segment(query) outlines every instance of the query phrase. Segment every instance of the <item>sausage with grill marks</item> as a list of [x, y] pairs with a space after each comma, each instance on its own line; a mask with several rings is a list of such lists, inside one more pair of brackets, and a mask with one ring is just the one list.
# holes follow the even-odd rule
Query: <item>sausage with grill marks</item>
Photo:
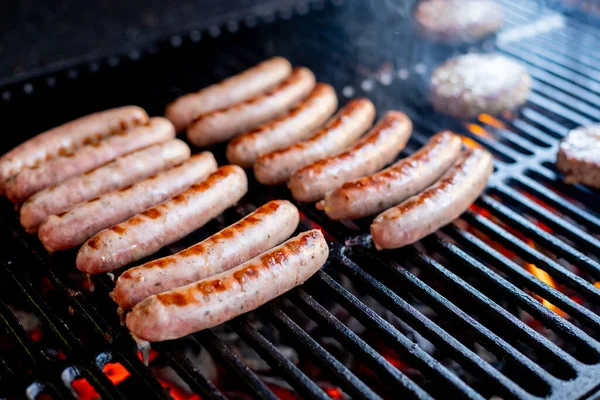
[[118, 279], [111, 296], [122, 309], [130, 309], [147, 297], [198, 281], [228, 270], [272, 248], [290, 237], [298, 225], [299, 213], [294, 205], [284, 199], [269, 202], [241, 220], [201, 242], [176, 254], [152, 261], [124, 272]]
[[217, 169], [217, 163], [211, 152], [204, 152], [193, 156], [188, 160], [180, 165], [146, 179], [131, 186], [79, 204], [65, 213], [48, 217], [45, 222], [40, 225], [38, 235], [45, 248], [50, 252], [72, 248], [82, 244], [88, 239], [102, 230], [124, 221], [138, 213], [158, 204], [187, 189], [195, 183], [205, 178]]
[[214, 111], [226, 108], [254, 97], [271, 89], [285, 79], [292, 72], [292, 67], [288, 60], [281, 57], [273, 57], [253, 67], [213, 85], [204, 88], [197, 92], [184, 95], [168, 105], [165, 111], [165, 116], [172, 121], [178, 131], [182, 131], [199, 116]]
[[38, 227], [48, 216], [61, 213], [80, 203], [113, 191], [121, 189], [181, 163], [190, 157], [190, 148], [178, 138], [169, 141], [151, 146], [119, 158], [103, 166], [79, 176], [73, 177], [55, 186], [43, 190], [30, 197], [22, 206], [20, 212], [20, 221], [25, 230], [30, 233], [37, 232]]
[[431, 185], [449, 168], [459, 155], [461, 150], [461, 138], [448, 130], [437, 134], [430, 139], [423, 148], [412, 155], [399, 161], [388, 168], [369, 176], [344, 183], [340, 188], [326, 194], [324, 200], [317, 204], [317, 208], [322, 209], [332, 219], [337, 220], [361, 218], [381, 212], [395, 205], [420, 192]]
[[329, 251], [327, 243], [319, 230], [312, 230], [303, 233], [237, 267], [214, 276], [173, 290], [149, 297], [136, 305], [126, 318], [126, 324], [130, 331], [141, 339], [152, 342], [179, 338], [191, 333], [216, 326], [246, 312], [251, 311], [303, 283], [320, 269], [327, 259]]
[[261, 184], [272, 185], [285, 183], [297, 169], [321, 159], [338, 154], [363, 134], [371, 125], [375, 116], [375, 107], [370, 100], [362, 98], [352, 100], [345, 105], [325, 126], [309, 139], [280, 150], [265, 154], [259, 157], [254, 165], [254, 172], [257, 179]]
[[19, 174], [9, 180], [6, 185], [6, 193], [8, 198], [15, 203], [21, 203], [35, 193], [75, 176], [82, 174], [98, 167], [118, 157], [145, 147], [166, 141], [175, 137], [175, 131], [173, 125], [165, 118], [156, 117], [150, 119], [147, 124], [129, 129], [112, 135], [104, 140], [78, 148], [76, 152], [55, 158], [38, 166], [22, 170]]
[[420, 194], [414, 196], [397, 206], [393, 207], [376, 217], [370, 228], [372, 237], [376, 247], [382, 249], [396, 248], [411, 244], [434, 232], [438, 229], [448, 224], [465, 212], [483, 191], [493, 170], [493, 160], [490, 153], [482, 149], [468, 149], [452, 168], [435, 184]]
[[288, 78], [272, 90], [243, 102], [221, 110], [217, 110], [200, 116], [188, 127], [187, 134], [188, 139], [196, 146], [206, 146], [231, 139], [239, 134], [255, 128], [266, 122], [283, 114], [307, 96], [312, 90], [316, 83], [315, 75], [307, 68], [302, 67], [294, 69]]
[[105, 230], [88, 240], [79, 250], [76, 261], [77, 268], [86, 273], [99, 273], [112, 271], [154, 253], [163, 247], [182, 238], [205, 224], [239, 201], [247, 191], [247, 178], [243, 170], [237, 166], [229, 165], [220, 168], [203, 181], [193, 185], [188, 189], [163, 203], [148, 209], [124, 222]]
[[412, 130], [412, 123], [406, 114], [396, 111], [390, 111], [384, 115], [378, 123], [360, 140], [341, 154], [320, 160], [296, 171], [291, 177], [288, 186], [296, 200], [304, 202], [316, 201], [322, 199], [326, 193], [339, 187], [346, 181], [364, 176], [379, 170], [392, 161], [405, 146], [410, 137]]
[[91, 114], [66, 123], [42, 133], [21, 144], [0, 158], [0, 192], [4, 192], [4, 186], [8, 180], [26, 168], [30, 168], [59, 155], [72, 152], [76, 147], [97, 141], [119, 130], [125, 130], [134, 126], [146, 123], [149, 117], [144, 110], [136, 106], [125, 106]]
[[227, 159], [232, 163], [245, 168], [251, 167], [260, 155], [286, 147], [306, 138], [312, 132], [323, 124], [335, 111], [337, 107], [337, 98], [334, 88], [324, 83], [318, 83], [313, 91], [303, 102], [286, 114], [253, 130], [235, 138], [230, 142], [227, 148]]

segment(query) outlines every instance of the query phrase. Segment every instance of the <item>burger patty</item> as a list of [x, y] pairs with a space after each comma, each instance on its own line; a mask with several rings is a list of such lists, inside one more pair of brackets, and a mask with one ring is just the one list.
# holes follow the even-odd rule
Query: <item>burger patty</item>
[[504, 15], [502, 10], [495, 2], [488, 0], [422, 0], [415, 9], [414, 14], [417, 26], [422, 35], [436, 42], [450, 44], [468, 43], [481, 40], [487, 36], [496, 32], [503, 26]]
[[472, 53], [452, 58], [435, 69], [432, 75], [430, 89], [430, 97], [433, 107], [438, 111], [462, 119], [472, 118], [481, 113], [496, 114], [516, 108], [525, 102], [530, 90], [531, 79], [524, 66], [504, 56], [497, 54], [482, 54]]
[[556, 164], [558, 169], [564, 174], [564, 179], [566, 183], [571, 184], [583, 183], [592, 187], [600, 189], [600, 123], [577, 128], [569, 132], [565, 138], [561, 141], [558, 152]]

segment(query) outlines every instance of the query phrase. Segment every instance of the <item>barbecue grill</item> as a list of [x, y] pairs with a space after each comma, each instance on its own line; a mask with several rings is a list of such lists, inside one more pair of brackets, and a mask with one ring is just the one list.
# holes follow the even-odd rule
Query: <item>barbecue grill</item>
[[[286, 2], [276, 9], [260, 8], [261, 15], [238, 16], [99, 58], [83, 61], [3, 82], [0, 88], [0, 116], [7, 126], [0, 149], [2, 154], [34, 134], [80, 115], [123, 104], [139, 104], [152, 115], [161, 115], [166, 104], [178, 96], [238, 72], [274, 54], [311, 68], [319, 79], [334, 85], [343, 104], [349, 97], [366, 96], [374, 101], [379, 114], [392, 107], [408, 113], [416, 128], [402, 157], [412, 153], [437, 131], [448, 128], [464, 135], [466, 145], [483, 145], [495, 155], [495, 171], [486, 193], [458, 221], [412, 246], [394, 251], [376, 252], [367, 233], [370, 220], [333, 222], [311, 205], [298, 204], [302, 214], [301, 229], [321, 227], [330, 241], [331, 255], [327, 265], [305, 284], [251, 313], [218, 327], [175, 341], [153, 344], [147, 367], [136, 344], [120, 321], [109, 295], [114, 285], [111, 274], [92, 277], [90, 281], [74, 267], [74, 251], [49, 255], [35, 237], [25, 234], [10, 203], [4, 199], [0, 202], [2, 253], [0, 257], [0, 398], [156, 398], [197, 399], [352, 398], [587, 399], [600, 398], [600, 217], [600, 192], [579, 185], [565, 185], [553, 165], [559, 139], [576, 126], [600, 120], [600, 30], [569, 13], [559, 13], [536, 2], [501, 0], [506, 13], [506, 27], [497, 37], [460, 49], [433, 45], [416, 38], [410, 22], [410, 5], [396, 5], [392, 2], [318, 1]], [[427, 76], [434, 66], [451, 56], [469, 50], [502, 52], [526, 64], [533, 79], [533, 90], [522, 110], [500, 116], [481, 115], [471, 121], [460, 121], [434, 113], [426, 99]], [[240, 204], [185, 239], [161, 251], [156, 257], [174, 253], [211, 235], [272, 198], [292, 199], [286, 187], [262, 188], [250, 175], [249, 193]], [[221, 164], [226, 163], [223, 145], [212, 149]]]

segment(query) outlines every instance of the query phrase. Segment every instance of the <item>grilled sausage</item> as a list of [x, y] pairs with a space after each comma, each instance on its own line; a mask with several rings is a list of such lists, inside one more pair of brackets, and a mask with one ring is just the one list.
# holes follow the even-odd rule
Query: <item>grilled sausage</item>
[[257, 179], [260, 183], [268, 185], [280, 184], [286, 182], [294, 171], [317, 160], [338, 154], [359, 137], [370, 127], [375, 116], [375, 107], [369, 99], [354, 99], [348, 103], [318, 132], [306, 141], [292, 145], [286, 148], [265, 154], [259, 157], [254, 165], [254, 172]]
[[38, 235], [45, 248], [50, 252], [76, 247], [102, 230], [124, 221], [138, 213], [158, 204], [187, 189], [193, 184], [205, 178], [217, 169], [217, 163], [212, 153], [205, 152], [192, 156], [189, 160], [178, 166], [118, 191], [112, 192], [78, 205], [63, 214], [49, 216], [40, 226]]
[[5, 182], [25, 168], [30, 168], [61, 154], [72, 152], [76, 147], [99, 140], [118, 130], [123, 130], [148, 122], [148, 116], [144, 110], [136, 106], [126, 106], [96, 113], [85, 116], [46, 131], [21, 144], [0, 158], [0, 192], [4, 192]]
[[379, 170], [392, 161], [405, 146], [412, 132], [412, 123], [406, 114], [396, 111], [390, 111], [360, 140], [341, 154], [320, 160], [312, 164], [302, 168], [293, 173], [289, 181], [288, 186], [296, 200], [304, 202], [316, 201], [322, 199], [326, 193], [339, 187], [346, 181], [364, 176]]
[[163, 247], [182, 238], [205, 224], [241, 199], [247, 191], [247, 177], [241, 167], [228, 165], [220, 168], [203, 181], [193, 185], [187, 190], [156, 206], [148, 209], [124, 222], [105, 230], [88, 240], [79, 250], [76, 261], [77, 268], [86, 273], [96, 273], [109, 272], [154, 253]]
[[317, 208], [322, 209], [332, 219], [337, 220], [361, 218], [381, 212], [395, 205], [420, 192], [431, 185], [449, 168], [459, 155], [461, 150], [461, 138], [449, 131], [444, 131], [432, 137], [425, 146], [412, 155], [399, 161], [383, 171], [369, 176], [344, 183], [340, 188], [326, 194], [324, 200], [317, 204]]
[[299, 213], [294, 205], [284, 200], [276, 200], [268, 203], [238, 222], [195, 245], [176, 254], [162, 258], [128, 270], [119, 277], [111, 296], [122, 309], [130, 309], [144, 299], [152, 295], [164, 292], [223, 272], [251, 259], [281, 243], [292, 235], [299, 222]]
[[211, 86], [204, 88], [197, 92], [184, 95], [168, 105], [165, 111], [165, 116], [172, 121], [178, 131], [182, 131], [195, 119], [199, 116], [213, 111], [229, 107], [237, 103], [245, 101], [271, 89], [285, 79], [291, 72], [292, 68], [290, 62], [281, 57], [273, 57], [251, 68]]
[[190, 157], [190, 149], [185, 143], [177, 139], [157, 144], [116, 159], [116, 160], [96, 169], [81, 175], [73, 177], [55, 186], [43, 190], [30, 197], [22, 206], [20, 212], [20, 221], [25, 230], [30, 233], [37, 232], [38, 227], [48, 216], [61, 213], [80, 203], [102, 195], [106, 193], [124, 188], [183, 162]]
[[174, 127], [167, 119], [157, 117], [149, 120], [146, 125], [140, 126], [112, 135], [105, 140], [78, 148], [76, 152], [52, 159], [36, 167], [24, 169], [6, 183], [6, 194], [9, 199], [18, 205], [35, 193], [46, 188], [57, 184], [74, 176], [82, 174], [100, 166], [122, 155], [174, 138], [175, 134]]
[[303, 139], [326, 121], [335, 111], [337, 107], [337, 98], [334, 88], [324, 83], [319, 83], [307, 98], [288, 113], [251, 131], [237, 137], [230, 142], [227, 148], [227, 159], [232, 163], [245, 168], [251, 167], [259, 156], [291, 145]]
[[316, 83], [315, 75], [307, 68], [301, 67], [294, 69], [291, 75], [274, 89], [243, 102], [221, 110], [217, 110], [200, 116], [192, 122], [187, 131], [187, 137], [195, 146], [207, 146], [212, 144], [229, 140], [239, 134], [255, 128], [268, 121], [281, 115], [298, 103], [311, 92]]
[[134, 307], [127, 316], [126, 323], [131, 332], [141, 339], [153, 342], [178, 338], [197, 331], [213, 327], [229, 320], [241, 314], [255, 309], [301, 284], [318, 271], [327, 260], [329, 250], [322, 233], [318, 230], [311, 230], [289, 240], [277, 247], [237, 267], [214, 276], [173, 290], [149, 297]]
[[376, 217], [370, 228], [375, 246], [379, 249], [396, 248], [411, 244], [419, 240], [456, 219], [475, 201], [485, 188], [493, 169], [492, 155], [484, 149], [468, 149], [454, 166], [435, 184], [420, 194], [412, 197], [399, 205], [389, 209]]

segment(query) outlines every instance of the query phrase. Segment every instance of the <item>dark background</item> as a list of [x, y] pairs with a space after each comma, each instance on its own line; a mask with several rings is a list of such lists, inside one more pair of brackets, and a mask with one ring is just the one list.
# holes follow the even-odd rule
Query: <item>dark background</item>
[[17, 78], [21, 75], [49, 65], [59, 66], [75, 58], [82, 59], [109, 54], [153, 39], [196, 27], [204, 28], [237, 20], [251, 19], [259, 16], [272, 14], [274, 9], [301, 8], [308, 3], [325, 3], [321, 0], [184, 0], [171, 1], [157, 0], [133, 1], [121, 0], [2, 0], [0, 7], [0, 83]]

